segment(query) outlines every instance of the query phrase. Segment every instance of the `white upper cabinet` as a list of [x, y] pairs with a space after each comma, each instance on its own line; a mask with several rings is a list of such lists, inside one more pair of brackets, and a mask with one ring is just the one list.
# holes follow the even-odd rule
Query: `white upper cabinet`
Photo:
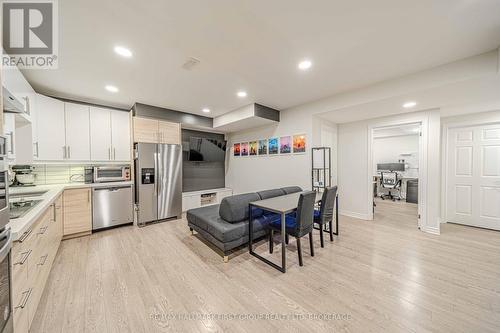
[[129, 113], [127, 112], [97, 107], [90, 107], [90, 114], [91, 142], [91, 158], [95, 161], [130, 161], [130, 130]]
[[66, 143], [66, 159], [76, 161], [89, 161], [91, 158], [90, 143], [90, 123], [89, 106], [80, 104], [70, 103], [64, 103], [65, 107], [65, 121]]
[[36, 159], [42, 161], [80, 161], [85, 162], [130, 161], [130, 132], [129, 113], [122, 111], [67, 102], [37, 94], [36, 130], [33, 136], [37, 138], [34, 144], [33, 153]]
[[123, 111], [111, 110], [111, 140], [112, 146], [113, 160], [120, 161], [128, 161], [131, 159], [130, 132], [130, 120], [129, 113]]
[[4, 113], [4, 135], [6, 139], [6, 151], [9, 162], [14, 162], [16, 157], [15, 140], [16, 136], [15, 134], [16, 130], [15, 125], [15, 114], [11, 113]]
[[91, 159], [95, 161], [108, 161], [112, 159], [111, 136], [111, 118], [110, 111], [111, 110], [97, 107], [90, 107], [91, 147]]
[[62, 160], [66, 158], [65, 127], [65, 113], [64, 102], [57, 99], [51, 98], [43, 95], [37, 94], [37, 101], [36, 99], [37, 111], [36, 125], [37, 129], [37, 141], [34, 142], [34, 153], [36, 159], [45, 161]]
[[25, 78], [19, 69], [15, 66], [4, 65], [2, 68], [2, 73], [3, 81], [2, 83], [9, 91], [24, 107], [25, 112], [29, 115], [33, 108], [33, 101], [36, 97], [36, 94], [34, 90]]

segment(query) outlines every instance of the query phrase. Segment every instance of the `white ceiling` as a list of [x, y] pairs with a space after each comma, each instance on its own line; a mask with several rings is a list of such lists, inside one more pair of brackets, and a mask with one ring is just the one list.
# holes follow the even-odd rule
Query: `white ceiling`
[[[500, 75], [494, 75], [477, 78], [417, 91], [404, 95], [396, 96], [367, 103], [355, 105], [333, 111], [320, 114], [320, 117], [334, 123], [345, 123], [378, 117], [393, 115], [402, 113], [434, 109], [441, 109], [441, 116], [450, 116], [462, 113], [473, 112], [477, 112], [481, 110], [468, 109], [467, 106], [470, 105], [474, 107], [482, 103], [498, 106], [500, 101]], [[401, 106], [408, 101], [416, 101], [417, 105], [413, 108], [405, 109]]]
[[[138, 102], [199, 114], [204, 106], [212, 110], [211, 116], [216, 116], [254, 102], [281, 109], [460, 59], [496, 48], [500, 43], [500, 1], [494, 0], [377, 0], [319, 0], [315, 1], [285, 0], [180, 0], [176, 1], [154, 0], [149, 1], [123, 0], [74, 0], [59, 2], [60, 37], [59, 70], [25, 70], [26, 76], [38, 91], [63, 97], [126, 107]], [[112, 52], [115, 45], [128, 46], [135, 55], [130, 59], [120, 58]], [[307, 72], [297, 71], [297, 62], [305, 57], [313, 60], [313, 67]], [[188, 57], [197, 57], [202, 62], [188, 72], [181, 67]], [[107, 84], [116, 85], [121, 90], [116, 95], [108, 92], [103, 88]], [[240, 100], [235, 94], [238, 89], [248, 90], [248, 97]]]

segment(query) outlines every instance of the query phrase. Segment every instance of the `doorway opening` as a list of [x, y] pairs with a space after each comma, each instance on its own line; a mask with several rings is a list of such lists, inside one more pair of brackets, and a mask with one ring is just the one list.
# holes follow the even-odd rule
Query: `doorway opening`
[[386, 126], [374, 127], [371, 131], [371, 162], [369, 166], [372, 186], [372, 203], [373, 220], [391, 224], [397, 224], [398, 228], [420, 228], [420, 197], [422, 179], [421, 172], [423, 159], [422, 152], [422, 123], [416, 122]]

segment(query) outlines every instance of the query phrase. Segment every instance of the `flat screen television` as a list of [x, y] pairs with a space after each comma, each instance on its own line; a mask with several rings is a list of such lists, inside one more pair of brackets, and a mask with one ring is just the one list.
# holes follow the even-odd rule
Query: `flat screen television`
[[194, 137], [190, 137], [189, 147], [189, 151], [188, 160], [196, 162], [223, 162], [225, 159], [226, 145], [226, 141], [222, 140], [218, 140], [207, 138]]

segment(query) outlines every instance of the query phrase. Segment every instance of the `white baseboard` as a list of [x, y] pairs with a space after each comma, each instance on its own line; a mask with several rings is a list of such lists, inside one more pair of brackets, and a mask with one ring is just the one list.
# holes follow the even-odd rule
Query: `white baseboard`
[[371, 220], [369, 214], [365, 214], [349, 211], [341, 210], [340, 209], [339, 214], [342, 215], [358, 219], [367, 220]]
[[421, 226], [421, 231], [432, 234], [439, 235], [440, 235], [440, 229], [436, 227], [431, 227]]

